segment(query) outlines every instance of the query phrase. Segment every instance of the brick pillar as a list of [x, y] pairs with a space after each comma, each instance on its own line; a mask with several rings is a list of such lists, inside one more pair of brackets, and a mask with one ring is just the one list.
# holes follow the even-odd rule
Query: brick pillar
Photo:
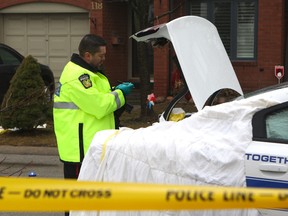
[[90, 23], [90, 33], [96, 34], [100, 36], [103, 36], [103, 4], [102, 0], [91, 0], [91, 6], [89, 15]]

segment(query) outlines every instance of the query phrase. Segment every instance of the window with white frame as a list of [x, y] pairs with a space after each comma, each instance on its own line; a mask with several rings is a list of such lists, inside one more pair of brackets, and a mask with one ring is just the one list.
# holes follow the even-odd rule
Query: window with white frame
[[200, 16], [207, 19], [213, 23], [216, 27], [227, 52], [231, 60], [252, 60], [256, 59], [256, 41], [257, 5], [257, 0], [189, 0], [189, 13], [192, 15]]

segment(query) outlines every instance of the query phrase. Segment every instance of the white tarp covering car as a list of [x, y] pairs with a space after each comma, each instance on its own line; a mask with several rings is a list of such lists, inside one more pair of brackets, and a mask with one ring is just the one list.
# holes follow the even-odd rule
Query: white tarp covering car
[[[288, 137], [287, 133], [288, 127], [288, 86], [284, 85], [261, 92], [249, 97], [243, 97], [234, 101], [214, 106], [207, 106], [201, 109], [205, 99], [221, 88], [230, 88], [242, 93], [233, 70], [215, 70], [222, 74], [221, 83], [216, 84], [207, 77], [196, 80], [196, 82], [207, 82], [214, 87], [208, 89], [202, 97], [197, 90], [199, 98], [198, 105], [199, 111], [184, 120], [177, 122], [162, 121], [146, 128], [135, 129], [123, 128], [116, 130], [105, 130], [96, 134], [84, 159], [78, 181], [130, 182], [164, 184], [195, 185], [233, 186], [244, 187], [251, 185], [255, 187], [267, 186], [274, 187], [274, 186], [287, 188], [288, 182], [287, 166], [288, 160], [288, 146]], [[86, 216], [99, 215], [103, 216], [138, 215], [149, 215], [153, 216], [172, 215], [227, 216], [233, 215], [254, 216], [262, 214], [269, 215], [288, 215], [285, 210], [266, 210], [256, 209], [236, 210], [198, 211], [164, 211], [124, 212], [111, 211], [89, 212], [72, 212], [71, 216]], [[163, 37], [169, 33], [169, 38], [172, 42], [177, 54], [184, 76], [188, 76], [190, 83], [186, 80], [193, 97], [195, 92], [191, 86], [196, 75], [190, 76], [194, 72], [200, 73], [195, 64], [210, 68], [211, 59], [203, 58], [209, 53], [203, 54], [201, 50], [205, 43], [195, 43], [192, 48], [199, 50], [193, 54], [202, 53], [202, 59], [198, 56], [192, 70], [182, 68], [187, 59], [181, 50], [179, 43], [185, 43], [185, 40], [174, 40], [172, 25], [178, 32], [183, 30], [176, 25], [177, 19], [151, 32], [146, 32], [147, 38]], [[202, 32], [213, 30], [211, 37], [206, 38], [218, 43], [206, 43], [212, 50], [217, 46], [222, 47], [221, 40], [216, 40], [218, 33], [209, 22], [197, 17], [185, 17], [178, 20], [183, 28], [189, 29], [188, 22], [193, 26], [199, 22], [195, 31], [203, 25], [212, 26]], [[230, 68], [230, 61], [220, 59], [223, 68]], [[281, 119], [281, 127], [276, 126], [279, 119]], [[227, 77], [223, 71], [233, 74]], [[161, 29], [167, 34], [161, 35]], [[202, 40], [200, 36], [193, 39]], [[189, 35], [194, 32], [189, 30]], [[225, 83], [226, 77], [229, 83]]]

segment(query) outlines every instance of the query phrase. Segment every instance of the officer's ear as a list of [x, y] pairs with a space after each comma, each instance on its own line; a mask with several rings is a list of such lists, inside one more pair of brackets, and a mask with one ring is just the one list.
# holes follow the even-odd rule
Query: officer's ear
[[83, 57], [86, 62], [90, 63], [91, 62], [92, 54], [88, 52], [85, 52]]

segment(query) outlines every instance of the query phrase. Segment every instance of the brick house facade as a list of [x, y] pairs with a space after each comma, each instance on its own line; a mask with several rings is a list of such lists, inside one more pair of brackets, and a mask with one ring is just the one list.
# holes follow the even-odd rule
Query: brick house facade
[[[10, 35], [5, 33], [6, 18], [10, 14], [25, 14], [13, 9], [19, 6], [27, 4], [32, 5], [37, 3], [38, 7], [45, 3], [49, 3], [56, 8], [58, 4], [62, 6], [68, 5], [72, 7], [67, 11], [72, 15], [69, 19], [74, 20], [73, 13], [83, 13], [89, 23], [88, 31], [83, 30], [83, 33], [94, 33], [103, 36], [108, 42], [107, 48], [108, 52], [106, 58], [105, 66], [106, 72], [110, 79], [112, 85], [116, 84], [118, 80], [130, 80], [137, 82], [137, 77], [133, 77], [131, 64], [133, 60], [131, 49], [131, 39], [128, 37], [133, 33], [131, 29], [131, 13], [127, 1], [115, 0], [37, 0], [1, 0], [0, 5], [0, 29], [0, 42], [8, 43]], [[239, 60], [231, 59], [234, 68], [244, 92], [248, 92], [257, 89], [270, 85], [277, 84], [278, 81], [274, 74], [274, 65], [285, 65], [286, 52], [286, 42], [287, 38], [286, 34], [287, 20], [285, 0], [254, 0], [257, 6], [256, 23], [256, 45], [255, 58], [252, 60]], [[164, 49], [154, 49], [154, 92], [156, 96], [167, 96], [170, 92], [170, 86], [171, 72], [173, 69], [171, 61], [171, 47], [165, 47]], [[193, 0], [170, 0], [164, 1], [154, 0], [154, 24], [164, 23], [177, 17], [189, 14], [189, 2], [193, 2]], [[57, 13], [52, 10], [46, 13], [53, 14]], [[73, 36], [68, 36], [73, 44]], [[282, 80], [286, 80], [287, 72]], [[28, 31], [26, 39], [30, 34]], [[79, 35], [74, 37], [80, 39]], [[31, 14], [36, 12], [32, 10]], [[59, 11], [62, 15], [65, 13]], [[75, 45], [71, 45], [72, 49]], [[49, 62], [43, 62], [49, 64]]]
[[[256, 49], [256, 58], [253, 60], [231, 60], [233, 66], [244, 92], [248, 92], [278, 83], [278, 79], [274, 76], [274, 69], [275, 65], [285, 65], [285, 56], [287, 59], [286, 48], [287, 38], [286, 34], [287, 28], [287, 5], [285, 5], [285, 0], [275, 0], [271, 1], [267, 0], [259, 0], [257, 1], [256, 30], [256, 40], [257, 44]], [[169, 54], [167, 50], [158, 50], [154, 52], [154, 58], [162, 64], [160, 65], [154, 64], [154, 73], [155, 87], [160, 94], [167, 93], [165, 83], [167, 83], [167, 71], [169, 71], [169, 64], [164, 64], [169, 58]], [[156, 17], [168, 11], [172, 11], [180, 1], [174, 1], [174, 5], [167, 6], [163, 1], [154, 1], [154, 16]], [[166, 22], [179, 16], [187, 14], [186, 5], [187, 1], [182, 1], [183, 3], [179, 9], [173, 14], [157, 20], [158, 23]], [[285, 71], [285, 76], [280, 80], [282, 82], [287, 79], [288, 74]], [[288, 65], [286, 60], [286, 69]]]
[[286, 31], [287, 21], [285, 21], [285, 0], [276, 0], [272, 2], [267, 0], [258, 0], [258, 44], [257, 57], [256, 61], [248, 62], [232, 62], [240, 82], [244, 91], [249, 91], [261, 88], [278, 83], [277, 79], [274, 75], [274, 65], [285, 65], [285, 57]]

